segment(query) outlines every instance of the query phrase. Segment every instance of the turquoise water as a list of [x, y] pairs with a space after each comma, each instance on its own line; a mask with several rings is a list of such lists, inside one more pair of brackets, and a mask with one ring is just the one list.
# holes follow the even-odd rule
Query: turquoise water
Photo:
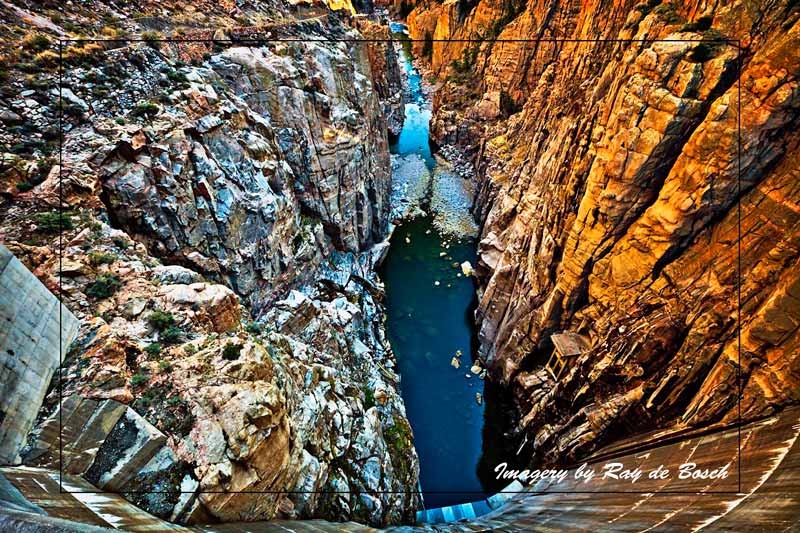
[[[476, 302], [474, 278], [464, 276], [454, 263], [476, 262], [476, 241], [471, 238], [454, 239], [442, 237], [432, 225], [432, 217], [426, 216], [402, 223], [393, 234], [389, 251], [380, 271], [386, 287], [387, 331], [402, 375], [401, 388], [420, 461], [420, 482], [426, 509], [481, 499], [484, 488], [478, 476], [478, 465], [481, 458], [484, 405], [476, 402], [476, 393], [484, 394], [484, 382], [470, 372], [476, 341], [473, 314]], [[406, 121], [401, 134], [391, 148], [395, 154], [420, 153], [431, 171], [435, 165], [428, 142], [430, 109], [421, 92], [419, 74], [411, 67], [407, 48], [400, 65], [407, 71], [413, 101], [406, 106]], [[450, 361], [460, 351], [460, 368], [454, 368]]]

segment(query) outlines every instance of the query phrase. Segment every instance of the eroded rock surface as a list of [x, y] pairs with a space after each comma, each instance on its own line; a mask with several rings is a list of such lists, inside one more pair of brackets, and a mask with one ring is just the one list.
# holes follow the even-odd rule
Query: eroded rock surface
[[[66, 418], [68, 471], [103, 489], [119, 491], [130, 501], [162, 519], [186, 523], [322, 517], [381, 526], [411, 522], [418, 505], [418, 462], [398, 385], [394, 358], [383, 331], [382, 286], [372, 270], [387, 246], [391, 181], [388, 135], [402, 126], [403, 94], [393, 45], [364, 41], [360, 30], [378, 38], [389, 31], [375, 20], [351, 18], [349, 1], [337, 15], [320, 6], [294, 6], [257, 2], [246, 5], [200, 2], [185, 17], [164, 6], [165, 19], [139, 21], [128, 8], [96, 3], [94, 11], [66, 5], [70, 17], [49, 10], [0, 12], [30, 31], [30, 52], [18, 53], [38, 68], [53, 62], [48, 43], [78, 27], [94, 35], [91, 25], [102, 20], [115, 43], [66, 49], [62, 91], [48, 85], [58, 81], [56, 66], [37, 74], [37, 87], [15, 70], [7, 81], [21, 97], [2, 101], [2, 123], [24, 125], [0, 135], [4, 156], [0, 176], [0, 239], [80, 319], [81, 329], [47, 398], [24, 456], [29, 465], [52, 468], [59, 442], [55, 421]], [[164, 43], [150, 33], [143, 42], [124, 42], [129, 30], [137, 37], [147, 28], [142, 23], [197, 40]], [[64, 133], [61, 167], [45, 157], [60, 133]], [[63, 109], [63, 131], [37, 133]], [[57, 412], [59, 392], [69, 399]]]
[[[740, 1], [711, 6], [701, 2], [618, 2], [598, 7], [550, 2], [426, 2], [418, 2], [408, 18], [409, 30], [432, 75], [439, 77], [432, 131], [437, 140], [470, 149], [476, 163], [479, 190], [475, 213], [482, 223], [479, 272], [482, 287], [479, 308], [481, 353], [493, 376], [517, 392], [521, 430], [527, 434], [532, 461], [574, 460], [608, 440], [646, 429], [699, 426], [738, 419], [737, 379], [742, 386], [741, 415], [746, 419], [763, 416], [797, 400], [797, 335], [800, 313], [795, 287], [798, 274], [797, 218], [798, 96], [798, 8], [788, 1], [757, 7]], [[550, 335], [565, 329], [590, 336], [592, 346], [556, 384], [542, 368], [552, 351]], [[449, 41], [425, 43], [427, 37]]]

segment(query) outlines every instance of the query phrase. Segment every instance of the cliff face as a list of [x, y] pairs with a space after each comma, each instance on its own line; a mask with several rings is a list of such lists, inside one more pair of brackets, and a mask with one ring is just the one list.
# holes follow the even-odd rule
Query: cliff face
[[[514, 389], [520, 408], [520, 427], [529, 434], [534, 461], [574, 459], [610, 439], [647, 429], [703, 425], [737, 420], [737, 377], [742, 389], [741, 416], [746, 419], [764, 415], [798, 399], [798, 226], [798, 55], [800, 10], [792, 3], [780, 2], [758, 7], [743, 2], [617, 3], [564, 4], [559, 2], [504, 3], [499, 12], [485, 1], [465, 10], [465, 2], [420, 3], [408, 19], [413, 39], [495, 37], [505, 42], [433, 43], [428, 64], [441, 81], [432, 131], [439, 142], [460, 144], [474, 150], [480, 189], [474, 210], [482, 222], [479, 309], [481, 351], [495, 377]], [[552, 350], [550, 335], [564, 329], [589, 336], [591, 346], [556, 383], [542, 368]]]
[[[153, 105], [153, 118], [98, 130], [96, 123], [79, 129], [65, 144], [72, 165], [98, 172], [104, 201], [115, 223], [149, 246], [154, 254], [218, 277], [258, 306], [269, 297], [270, 291], [293, 280], [297, 273], [306, 274], [299, 264], [317, 264], [332, 249], [358, 252], [381, 240], [386, 229], [390, 175], [385, 121], [370, 73], [370, 61], [364, 44], [340, 45], [300, 42], [260, 47], [231, 47], [212, 57], [205, 67], [182, 67], [174, 76], [187, 81], [170, 91], [168, 100], [161, 104], [148, 100], [136, 105]], [[145, 48], [129, 54], [121, 50], [114, 66], [140, 73], [130, 91], [121, 90], [118, 99], [142, 102], [147, 92], [137, 88], [157, 86], [162, 70], [171, 68], [157, 54]], [[81, 146], [115, 143], [116, 147], [104, 157], [81, 151]], [[90, 98], [81, 79], [69, 80], [78, 98]], [[96, 111], [104, 112], [102, 101]]]
[[[391, 180], [387, 132], [403, 123], [400, 78], [392, 47], [365, 43], [349, 16], [315, 11], [295, 16], [270, 3], [197, 5], [207, 12], [174, 19], [191, 27], [171, 28], [168, 20], [143, 19], [96, 2], [91, 10], [67, 7], [73, 27], [67, 28], [55, 7], [0, 7], [10, 26], [29, 29], [30, 49], [14, 49], [16, 64], [3, 79], [2, 120], [18, 124], [0, 134], [3, 156], [0, 239], [81, 320], [80, 333], [60, 372], [63, 395], [72, 398], [61, 414], [76, 425], [69, 446], [71, 472], [100, 487], [123, 491], [129, 500], [162, 518], [184, 522], [323, 517], [382, 525], [411, 521], [417, 506], [418, 462], [382, 320], [382, 286], [373, 271], [388, 229]], [[27, 465], [53, 467], [57, 393], [52, 389], [23, 459]], [[124, 40], [102, 44], [72, 43], [63, 50], [62, 91], [50, 46], [55, 38], [90, 29], [99, 19], [108, 25], [97, 32]], [[174, 30], [174, 37], [233, 39], [231, 43], [203, 41], [166, 44], [156, 40]], [[144, 34], [146, 42], [124, 42], [132, 31], [137, 38], [146, 22], [160, 27], [163, 35]], [[386, 29], [363, 22], [364, 30], [380, 35]], [[62, 158], [49, 157], [57, 148], [62, 126]], [[215, 21], [225, 30], [200, 26]], [[252, 38], [273, 38], [256, 46]]]
[[396, 53], [393, 45], [390, 41], [391, 35], [388, 26], [378, 24], [368, 19], [358, 19], [357, 27], [364, 39], [368, 40], [367, 47], [369, 55], [373, 81], [381, 102], [388, 129], [391, 135], [400, 136], [405, 117], [405, 105], [402, 78]]

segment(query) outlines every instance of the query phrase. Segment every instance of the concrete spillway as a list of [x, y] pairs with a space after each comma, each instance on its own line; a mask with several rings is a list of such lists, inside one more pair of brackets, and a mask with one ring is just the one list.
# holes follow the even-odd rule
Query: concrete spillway
[[59, 364], [60, 354], [64, 353], [77, 333], [78, 321], [40, 281], [4, 246], [0, 243], [0, 392], [0, 465], [18, 461], [18, 455], [30, 430], [54, 373]]
[[[800, 408], [791, 408], [773, 417], [738, 428], [732, 427], [708, 433], [689, 434], [660, 446], [658, 440], [643, 444], [629, 443], [627, 448], [608, 448], [597, 454], [591, 466], [597, 468], [614, 461], [647, 473], [660, 465], [696, 464], [696, 469], [716, 469], [727, 464], [730, 475], [724, 479], [678, 479], [677, 474], [665, 480], [655, 480], [644, 477], [633, 483], [629, 480], [593, 479], [590, 484], [574, 478], [575, 469], [556, 487], [550, 479], [527, 486], [517, 493], [504, 495], [497, 508], [480, 517], [453, 522], [400, 527], [392, 531], [610, 531], [794, 531], [800, 526]], [[58, 470], [6, 467], [0, 469], [0, 530], [36, 530], [37, 524], [70, 525], [79, 531], [84, 527], [74, 521], [99, 527], [132, 531], [165, 530], [236, 532], [307, 531], [376, 531], [358, 524], [319, 521], [281, 521], [198, 526], [184, 528], [161, 521], [137, 509], [116, 494], [69, 494], [75, 489], [88, 490], [87, 484], [68, 475], [63, 476], [65, 492], [58, 491]]]

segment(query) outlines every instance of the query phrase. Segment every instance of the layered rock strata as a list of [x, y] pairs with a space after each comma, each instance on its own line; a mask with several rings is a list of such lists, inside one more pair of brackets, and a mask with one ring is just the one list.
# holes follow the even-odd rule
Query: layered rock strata
[[[201, 39], [166, 43], [147, 33], [143, 42], [113, 41], [116, 45], [69, 45], [61, 89], [39, 87], [8, 106], [27, 125], [64, 111], [61, 167], [48, 160], [32, 167], [19, 157], [3, 168], [4, 199], [0, 239], [80, 319], [80, 331], [48, 396], [23, 457], [29, 465], [53, 468], [54, 420], [70, 418], [67, 469], [99, 488], [121, 491], [130, 501], [161, 518], [185, 523], [319, 517], [381, 525], [412, 521], [417, 506], [418, 463], [395, 372], [393, 355], [382, 330], [382, 286], [371, 269], [386, 247], [391, 181], [387, 131], [399, 128], [402, 94], [393, 46], [365, 43], [351, 16], [326, 12], [292, 13], [258, 2], [241, 9], [232, 5], [209, 6], [203, 20], [220, 17], [219, 32], [195, 26], [175, 30]], [[48, 9], [2, 14], [32, 27], [31, 47], [42, 47], [67, 31]], [[23, 127], [0, 136], [4, 151], [20, 152], [35, 161], [52, 148]], [[92, 24], [92, 13], [66, 6], [80, 24]], [[36, 77], [42, 87], [57, 80], [55, 68]], [[387, 30], [363, 19], [357, 23], [379, 36]], [[30, 81], [13, 73], [10, 82], [23, 87]], [[22, 136], [21, 144], [7, 147], [10, 134]], [[70, 401], [58, 411], [59, 392]], [[47, 53], [29, 59], [44, 64]]]
[[[420, 2], [407, 20], [431, 71], [442, 82], [435, 101], [433, 134], [439, 142], [460, 144], [474, 153], [479, 191], [474, 211], [482, 223], [479, 310], [481, 353], [496, 379], [509, 385], [518, 397], [521, 430], [528, 435], [531, 462], [574, 460], [608, 440], [647, 429], [696, 426], [761, 417], [797, 400], [797, 327], [800, 322], [797, 290], [797, 126], [800, 119], [798, 93], [798, 8], [788, 1], [758, 7], [738, 1], [713, 6], [696, 2], [654, 2], [609, 4]], [[543, 368], [553, 349], [549, 336], [562, 330], [587, 335], [591, 345], [556, 383]]]

